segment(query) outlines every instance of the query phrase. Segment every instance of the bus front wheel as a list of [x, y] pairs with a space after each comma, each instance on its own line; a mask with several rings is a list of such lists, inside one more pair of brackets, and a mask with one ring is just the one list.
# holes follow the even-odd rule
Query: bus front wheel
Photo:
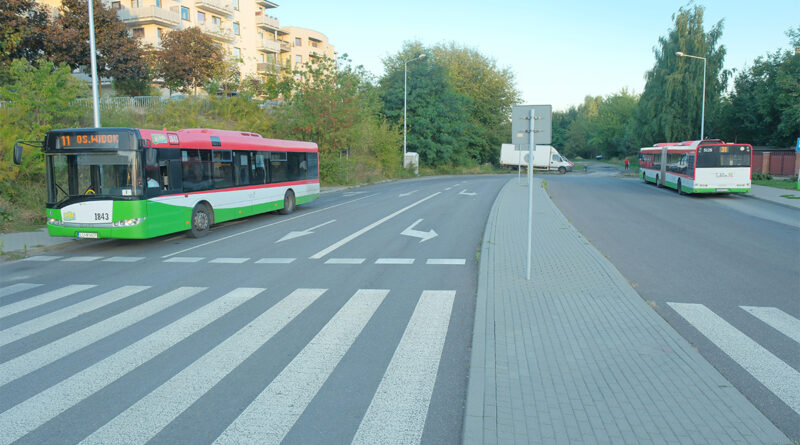
[[280, 214], [285, 215], [292, 213], [296, 207], [296, 202], [294, 193], [292, 190], [288, 190], [285, 195], [284, 200], [284, 204], [283, 208], [279, 212]]
[[204, 204], [197, 204], [193, 210], [191, 220], [190, 235], [194, 238], [199, 238], [207, 235], [213, 222], [213, 217], [210, 208]]

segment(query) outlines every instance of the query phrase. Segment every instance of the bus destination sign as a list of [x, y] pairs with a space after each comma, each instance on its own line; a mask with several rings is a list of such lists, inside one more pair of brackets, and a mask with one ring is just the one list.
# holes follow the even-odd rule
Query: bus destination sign
[[56, 145], [56, 149], [89, 148], [95, 148], [120, 149], [120, 134], [77, 133], [62, 134], [57, 136]]

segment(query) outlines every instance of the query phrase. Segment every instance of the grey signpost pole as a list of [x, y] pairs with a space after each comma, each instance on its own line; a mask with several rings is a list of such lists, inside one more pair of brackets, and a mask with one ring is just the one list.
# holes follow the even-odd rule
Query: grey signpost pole
[[535, 119], [534, 110], [532, 107], [529, 112], [529, 148], [528, 171], [529, 198], [528, 201], [528, 210], [527, 257], [527, 271], [526, 276], [527, 280], [531, 280], [531, 267], [532, 245], [532, 225], [533, 203], [533, 162], [535, 138]]

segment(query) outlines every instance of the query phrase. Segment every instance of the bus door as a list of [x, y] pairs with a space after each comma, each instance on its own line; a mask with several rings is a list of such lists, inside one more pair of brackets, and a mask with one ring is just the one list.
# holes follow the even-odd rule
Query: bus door
[[660, 168], [660, 172], [659, 179], [657, 185], [660, 187], [665, 185], [665, 178], [668, 158], [667, 154], [668, 150], [668, 147], [662, 147]]

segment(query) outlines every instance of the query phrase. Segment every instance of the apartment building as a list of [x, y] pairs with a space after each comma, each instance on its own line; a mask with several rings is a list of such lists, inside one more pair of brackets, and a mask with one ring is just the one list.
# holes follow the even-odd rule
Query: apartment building
[[[229, 57], [239, 60], [239, 70], [243, 78], [252, 75], [268, 76], [278, 74], [283, 66], [294, 66], [299, 60], [301, 64], [323, 54], [333, 58], [335, 53], [324, 34], [308, 29], [293, 27], [281, 28], [279, 20], [270, 14], [279, 4], [266, 0], [102, 0], [105, 4], [116, 10], [119, 18], [127, 25], [131, 35], [156, 48], [160, 47], [162, 37], [171, 30], [198, 27], [222, 47]], [[60, 0], [37, 0], [55, 10], [60, 4]]]

